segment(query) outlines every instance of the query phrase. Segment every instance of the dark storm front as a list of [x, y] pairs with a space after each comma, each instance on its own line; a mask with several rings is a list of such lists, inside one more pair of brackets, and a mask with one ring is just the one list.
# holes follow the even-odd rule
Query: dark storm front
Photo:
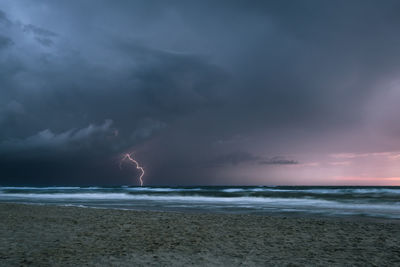
[[283, 213], [334, 216], [362, 216], [400, 219], [400, 187], [261, 187], [241, 187], [205, 186], [200, 187], [0, 187], [0, 202], [10, 202], [40, 204], [49, 204], [73, 206], [107, 208], [146, 210], [175, 211], [221, 212], [230, 213], [256, 213], [260, 214]]

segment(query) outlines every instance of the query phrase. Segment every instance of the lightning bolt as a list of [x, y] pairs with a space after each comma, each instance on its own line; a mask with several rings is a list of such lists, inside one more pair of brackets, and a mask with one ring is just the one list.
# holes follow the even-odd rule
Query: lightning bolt
[[136, 165], [136, 169], [140, 170], [141, 172], [141, 174], [139, 178], [140, 184], [140, 186], [143, 186], [143, 179], [142, 179], [145, 173], [144, 169], [139, 164], [133, 157], [133, 153], [125, 153], [119, 163], [119, 166], [121, 170], [122, 168], [122, 163], [127, 160], [130, 162], [134, 163]]

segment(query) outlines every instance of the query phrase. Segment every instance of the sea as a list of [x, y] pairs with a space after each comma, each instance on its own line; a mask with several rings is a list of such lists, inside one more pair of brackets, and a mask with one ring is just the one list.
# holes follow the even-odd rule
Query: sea
[[362, 217], [400, 219], [400, 187], [368, 187], [354, 186], [350, 187], [302, 186], [205, 186], [183, 187], [133, 187], [129, 186], [107, 187], [14, 187], [0, 186], [0, 202], [50, 205], [73, 206], [91, 208], [122, 209], [135, 210], [219, 213], [263, 214], [267, 215], [276, 214], [345, 217]]

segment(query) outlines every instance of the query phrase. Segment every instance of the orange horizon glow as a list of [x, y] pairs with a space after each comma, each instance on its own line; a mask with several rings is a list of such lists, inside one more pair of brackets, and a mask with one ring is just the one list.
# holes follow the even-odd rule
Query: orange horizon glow
[[367, 177], [347, 176], [340, 176], [338, 177], [334, 177], [336, 181], [348, 182], [353, 183], [359, 185], [374, 186], [372, 185], [381, 186], [400, 186], [400, 177]]

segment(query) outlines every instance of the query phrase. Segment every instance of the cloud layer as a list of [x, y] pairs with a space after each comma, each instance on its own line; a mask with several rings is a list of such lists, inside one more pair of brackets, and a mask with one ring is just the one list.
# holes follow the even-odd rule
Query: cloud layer
[[293, 168], [308, 168], [318, 155], [327, 155], [345, 153], [373, 153], [400, 150], [396, 101], [390, 101], [398, 96], [398, 75], [400, 68], [398, 1], [283, 1], [167, 1], [86, 1], [82, 3], [41, 0], [34, 3], [30, 1], [5, 1], [0, 14], [0, 184], [130, 184], [131, 174], [118, 171], [117, 163], [122, 153], [133, 150], [146, 169], [148, 184], [236, 184], [231, 172], [244, 173], [247, 183], [278, 183], [291, 176]]

